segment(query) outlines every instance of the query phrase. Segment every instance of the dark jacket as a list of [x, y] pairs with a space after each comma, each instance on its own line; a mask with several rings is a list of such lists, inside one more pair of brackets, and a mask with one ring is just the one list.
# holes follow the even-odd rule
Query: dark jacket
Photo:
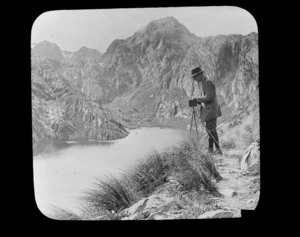
[[222, 116], [221, 109], [216, 96], [216, 90], [215, 86], [213, 82], [209, 80], [207, 80], [207, 81], [203, 83], [203, 85], [201, 93], [201, 97], [197, 98], [197, 102], [203, 106], [200, 106], [200, 117], [202, 122], [205, 122], [218, 117]]

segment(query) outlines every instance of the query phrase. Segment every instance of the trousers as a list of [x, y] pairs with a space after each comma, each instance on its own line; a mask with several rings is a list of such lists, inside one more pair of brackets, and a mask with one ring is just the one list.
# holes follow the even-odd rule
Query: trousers
[[[213, 150], [213, 144], [215, 144], [216, 149], [219, 150], [220, 148], [218, 142], [219, 144], [219, 141], [217, 131], [216, 129], [217, 125], [217, 118], [210, 120], [206, 122], [206, 130], [208, 134], [209, 138], [208, 139], [209, 147], [208, 145], [209, 150]], [[217, 143], [213, 140], [215, 139], [217, 142]]]

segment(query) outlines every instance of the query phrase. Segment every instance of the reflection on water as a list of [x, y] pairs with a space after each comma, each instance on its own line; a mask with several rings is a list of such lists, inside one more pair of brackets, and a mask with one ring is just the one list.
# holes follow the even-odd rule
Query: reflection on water
[[56, 141], [42, 142], [35, 142], [33, 145], [33, 156], [35, 159], [38, 158], [43, 158], [55, 155], [58, 155], [62, 150], [74, 147], [74, 146], [78, 147], [83, 146], [108, 146], [113, 145], [113, 141], [96, 141], [89, 140], [85, 141], [60, 141], [54, 142]]
[[87, 189], [92, 187], [96, 177], [101, 179], [104, 175], [111, 174], [118, 176], [122, 171], [127, 169], [140, 160], [155, 150], [160, 152], [180, 142], [185, 137], [187, 133], [184, 131], [174, 129], [146, 128], [132, 130], [128, 136], [122, 139], [102, 142], [98, 141], [58, 142], [42, 142], [34, 144], [33, 148], [34, 160], [34, 179], [35, 197], [38, 207], [44, 214], [48, 213], [50, 205], [62, 207], [77, 212], [80, 204], [79, 199]]

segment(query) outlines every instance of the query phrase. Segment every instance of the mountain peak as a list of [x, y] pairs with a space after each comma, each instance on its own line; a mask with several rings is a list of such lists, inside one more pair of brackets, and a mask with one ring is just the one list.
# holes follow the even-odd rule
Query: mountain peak
[[88, 58], [92, 58], [99, 62], [100, 59], [102, 54], [98, 51], [99, 50], [89, 48], [85, 46], [82, 46], [81, 48], [73, 53], [68, 61], [69, 62], [75, 64], [76, 64]]
[[86, 51], [90, 49], [85, 46], [83, 46], [77, 51]]
[[46, 40], [42, 40], [44, 41], [41, 41], [37, 43], [35, 43], [35, 47], [39, 46], [46, 47], [50, 47], [58, 49], [60, 49], [60, 47], [56, 44], [52, 42]]
[[79, 50], [74, 53], [80, 53], [95, 54], [101, 54], [101, 52], [96, 49], [89, 48], [85, 46], [82, 46]]
[[158, 19], [153, 21], [154, 23], [159, 24], [171, 24], [176, 25], [174, 24], [179, 24], [181, 25], [177, 19], [171, 16], [169, 16], [167, 17]]
[[166, 34], [175, 34], [179, 36], [180, 35], [192, 35], [192, 33], [183, 25], [175, 18], [171, 16], [167, 16], [169, 17], [162, 18], [155, 20], [152, 21], [148, 24], [140, 29], [137, 33], [138, 34], [143, 34], [150, 35], [154, 33], [158, 32]]
[[33, 45], [32, 52], [33, 55], [54, 59], [58, 61], [62, 61], [64, 57], [63, 56], [62, 51], [58, 45], [54, 43], [45, 40], [43, 41], [42, 41]]

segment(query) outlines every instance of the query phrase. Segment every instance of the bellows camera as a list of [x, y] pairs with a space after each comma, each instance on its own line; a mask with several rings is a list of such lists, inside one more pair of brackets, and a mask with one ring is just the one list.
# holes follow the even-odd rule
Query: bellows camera
[[197, 105], [197, 101], [195, 100], [189, 100], [189, 107], [196, 107]]

